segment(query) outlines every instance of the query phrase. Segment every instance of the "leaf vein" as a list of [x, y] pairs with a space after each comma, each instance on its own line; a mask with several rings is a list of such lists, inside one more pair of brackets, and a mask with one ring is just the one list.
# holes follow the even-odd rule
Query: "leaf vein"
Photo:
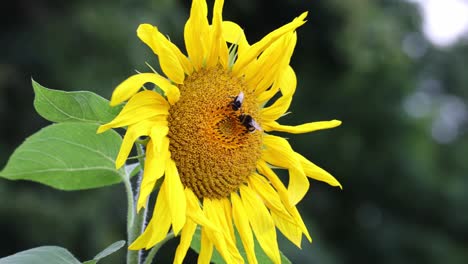
[[94, 121], [96, 120], [89, 120], [76, 117], [75, 117], [59, 108], [59, 106], [58, 106], [51, 100], [39, 89], [39, 91], [44, 99], [55, 109], [59, 112], [66, 116], [71, 120], [75, 120], [74, 119], [86, 122]]
[[[67, 167], [67, 166], [66, 162], [61, 159], [59, 159], [59, 157], [54, 156], [47, 153], [43, 151], [34, 149], [26, 149], [19, 152], [18, 153], [32, 152], [33, 153], [40, 153], [42, 155], [47, 156], [61, 163]], [[18, 159], [29, 161], [36, 161], [37, 163], [37, 160], [29, 159], [20, 158]]]
[[75, 143], [75, 142], [61, 138], [55, 137], [50, 137], [43, 139], [39, 139], [33, 142], [40, 142], [54, 140], [60, 141], [77, 147], [84, 149], [97, 154], [101, 156], [106, 159], [112, 163], [115, 163], [115, 160], [111, 157], [107, 156], [106, 153], [104, 153], [83, 145]]
[[117, 171], [113, 169], [106, 167], [98, 166], [94, 166], [96, 167], [76, 168], [53, 168], [37, 170], [28, 171], [24, 171], [16, 173], [10, 173], [6, 175], [13, 176], [18, 176], [31, 174], [36, 173], [55, 172], [73, 172], [88, 171], [99, 170], [115, 172], [117, 173]]

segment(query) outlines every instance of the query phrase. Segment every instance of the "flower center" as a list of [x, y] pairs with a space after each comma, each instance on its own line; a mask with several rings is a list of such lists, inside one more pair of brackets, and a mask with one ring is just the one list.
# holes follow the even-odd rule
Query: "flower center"
[[[189, 188], [200, 198], [212, 198], [219, 199], [227, 197], [239, 187], [256, 168], [256, 163], [261, 154], [262, 140], [262, 132], [255, 129], [248, 117], [255, 121], [259, 114], [259, 107], [253, 94], [248, 92], [244, 83], [241, 79], [234, 77], [227, 71], [220, 67], [208, 69], [202, 69], [188, 77], [179, 88], [181, 93], [180, 100], [169, 109], [169, 132], [171, 157], [176, 163], [181, 180], [184, 186]], [[234, 104], [241, 102], [240, 107]]]

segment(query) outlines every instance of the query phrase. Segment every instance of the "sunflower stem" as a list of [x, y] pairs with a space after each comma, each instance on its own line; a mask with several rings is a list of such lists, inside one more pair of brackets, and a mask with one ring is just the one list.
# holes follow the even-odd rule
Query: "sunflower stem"
[[[134, 222], [136, 213], [135, 210], [134, 197], [132, 188], [129, 175], [127, 173], [121, 178], [123, 178], [123, 182], [126, 190], [128, 206], [127, 213], [127, 231], [128, 243], [134, 239], [133, 231], [132, 229]], [[134, 261], [134, 255], [132, 251], [128, 250], [127, 253], [127, 264], [138, 264], [140, 263]]]
[[[139, 237], [144, 229], [146, 218], [147, 211], [146, 207], [141, 209], [139, 213], [136, 214], [135, 220], [133, 225], [131, 229], [131, 238], [129, 235], [129, 241], [133, 242], [134, 241]], [[127, 257], [127, 264], [140, 264], [142, 261], [142, 254], [141, 250], [128, 250]]]
[[[131, 205], [129, 202], [129, 212], [132, 211], [132, 216], [131, 221], [128, 222], [128, 243], [129, 245], [135, 241], [137, 237], [139, 237], [143, 231], [146, 223], [147, 207], [148, 206], [144, 206], [137, 214], [136, 209], [136, 203], [138, 196], [138, 190], [136, 195], [134, 195], [128, 178], [128, 184], [131, 192]], [[136, 147], [138, 155], [137, 155], [140, 165], [140, 169], [137, 186], [139, 186], [143, 177], [144, 159], [145, 156], [142, 144], [137, 143]], [[142, 260], [141, 250], [127, 250], [127, 264], [140, 264]]]
[[151, 264], [153, 260], [153, 259], [158, 251], [166, 242], [175, 237], [174, 233], [172, 232], [173, 231], [169, 232], [165, 238], [154, 246], [150, 251], [147, 256], [143, 264]]

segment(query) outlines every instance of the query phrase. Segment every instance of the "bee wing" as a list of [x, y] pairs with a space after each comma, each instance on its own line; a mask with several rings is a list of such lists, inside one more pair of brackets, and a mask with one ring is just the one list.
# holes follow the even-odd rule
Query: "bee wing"
[[240, 92], [236, 98], [237, 101], [242, 104], [242, 103], [244, 99], [244, 95], [243, 91], [240, 91]]
[[258, 123], [253, 119], [251, 121], [251, 125], [257, 130], [262, 131], [262, 129]]

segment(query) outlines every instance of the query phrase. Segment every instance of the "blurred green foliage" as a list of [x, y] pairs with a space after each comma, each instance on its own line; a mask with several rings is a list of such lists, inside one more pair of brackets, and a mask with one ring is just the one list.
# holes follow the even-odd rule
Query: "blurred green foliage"
[[[257, 1], [238, 0], [225, 3], [224, 19], [237, 21], [243, 27], [251, 43], [305, 11], [309, 11], [308, 22], [298, 30], [298, 43], [291, 63], [298, 75], [298, 90], [289, 115], [282, 119], [283, 123], [294, 124], [317, 120], [341, 119], [344, 124], [339, 128], [305, 135], [289, 136], [294, 149], [334, 174], [344, 186], [343, 191], [315, 182], [299, 207], [314, 239], [314, 244], [304, 242], [301, 251], [282, 238], [281, 249], [295, 263], [468, 263], [468, 209], [468, 176], [468, 149], [466, 103], [468, 96], [466, 66], [468, 59], [468, 43], [462, 41], [450, 48], [438, 49], [427, 41], [420, 29], [421, 19], [416, 6], [401, 0]], [[189, 13], [190, 2], [165, 0], [77, 1], [20, 1], [9, 2], [0, 12], [0, 120], [0, 164], [2, 168], [13, 150], [28, 136], [47, 124], [33, 111], [31, 77], [51, 88], [65, 90], [91, 90], [109, 98], [113, 88], [136, 70], [149, 71], [144, 62], [157, 66], [157, 60], [150, 50], [137, 39], [135, 31], [138, 25], [145, 22], [156, 25], [179, 46], [183, 48], [183, 26]], [[122, 186], [79, 192], [63, 192], [33, 183], [1, 180], [0, 185], [0, 257], [40, 245], [57, 245], [67, 248], [81, 259], [88, 259], [112, 242], [125, 238], [125, 194]], [[171, 241], [160, 254], [160, 263], [170, 263], [177, 241]], [[101, 263], [123, 263], [123, 251]], [[193, 263], [193, 253], [186, 262]]]

